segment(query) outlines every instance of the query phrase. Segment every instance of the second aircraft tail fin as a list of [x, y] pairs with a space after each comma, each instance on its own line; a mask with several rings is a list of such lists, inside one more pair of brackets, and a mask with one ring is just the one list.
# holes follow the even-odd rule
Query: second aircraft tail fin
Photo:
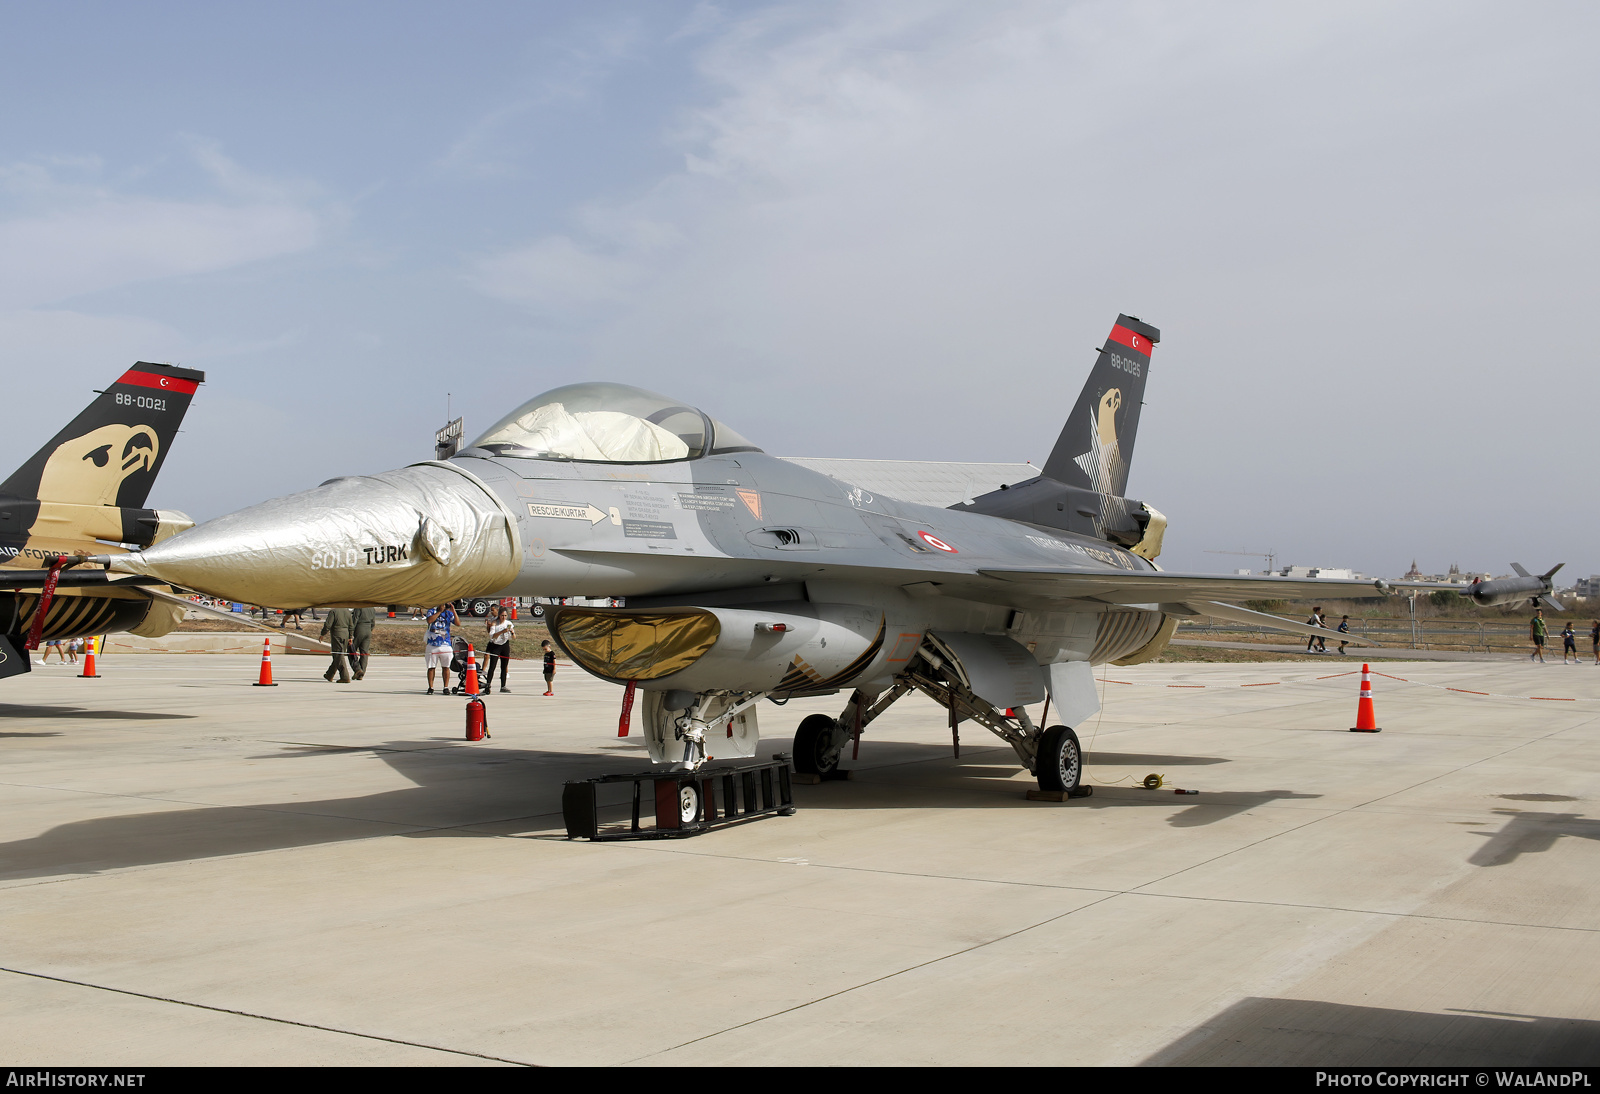
[[50, 441], [0, 485], [0, 497], [84, 505], [142, 508], [204, 373], [169, 365], [138, 362], [107, 388]]

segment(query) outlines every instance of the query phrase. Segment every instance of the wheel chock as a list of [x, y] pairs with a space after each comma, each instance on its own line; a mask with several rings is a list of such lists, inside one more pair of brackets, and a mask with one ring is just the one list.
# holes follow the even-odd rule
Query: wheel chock
[[838, 769], [823, 774], [795, 772], [790, 777], [792, 782], [804, 785], [818, 785], [824, 782], [833, 781], [849, 781], [851, 777], [851, 770]]
[[1026, 799], [1032, 801], [1063, 802], [1069, 800], [1090, 797], [1093, 793], [1093, 787], [1088, 785], [1081, 785], [1071, 790], [1061, 791], [1028, 790], [1026, 794]]
[[[775, 754], [769, 762], [707, 767], [694, 771], [655, 771], [601, 776], [567, 782], [563, 787], [562, 810], [568, 839], [584, 838], [593, 841], [681, 838], [771, 815], [792, 816], [795, 812], [787, 754]], [[631, 814], [628, 826], [601, 824], [598, 787], [618, 783], [631, 784]], [[653, 803], [656, 824], [651, 828], [640, 824], [645, 800]]]

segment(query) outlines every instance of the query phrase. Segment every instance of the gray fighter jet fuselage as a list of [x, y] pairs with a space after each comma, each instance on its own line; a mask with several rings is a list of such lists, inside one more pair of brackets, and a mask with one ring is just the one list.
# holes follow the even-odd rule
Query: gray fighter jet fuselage
[[[433, 604], [464, 595], [626, 596], [626, 608], [561, 607], [546, 618], [554, 641], [586, 672], [640, 690], [646, 743], [655, 762], [693, 768], [710, 759], [754, 754], [758, 701], [851, 692], [839, 718], [813, 715], [798, 727], [794, 761], [798, 770], [826, 774], [865, 726], [907, 692], [919, 691], [1005, 739], [1046, 790], [1073, 791], [1083, 768], [1074, 728], [1099, 709], [1091, 665], [1145, 661], [1160, 654], [1183, 616], [1247, 619], [1294, 632], [1313, 629], [1224, 603], [1228, 599], [1383, 595], [1383, 583], [1172, 573], [1155, 566], [1166, 518], [1124, 494], [1148, 368], [1158, 330], [1120, 315], [1041, 473], [944, 508], [907, 502], [770, 455], [699, 410], [654, 393], [614, 384], [570, 384], [524, 403], [454, 457], [376, 475], [339, 479], [213, 520], [114, 565], [215, 595], [284, 607], [333, 604]], [[1034, 725], [1026, 708], [1049, 695], [1059, 725]]]

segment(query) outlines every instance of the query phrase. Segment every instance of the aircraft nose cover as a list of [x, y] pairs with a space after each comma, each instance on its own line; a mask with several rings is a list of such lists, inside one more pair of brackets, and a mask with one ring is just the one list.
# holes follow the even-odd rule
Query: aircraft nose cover
[[207, 594], [245, 602], [285, 608], [332, 604], [437, 604], [456, 597], [486, 595], [506, 587], [519, 569], [514, 524], [498, 501], [475, 478], [450, 465], [426, 464], [370, 476], [340, 478], [313, 489], [268, 501], [207, 522], [138, 553], [117, 558], [115, 569], [148, 575]]

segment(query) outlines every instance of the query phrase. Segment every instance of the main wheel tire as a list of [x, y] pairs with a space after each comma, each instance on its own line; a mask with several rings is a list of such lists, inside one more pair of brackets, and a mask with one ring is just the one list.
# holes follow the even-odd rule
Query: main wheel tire
[[839, 756], [833, 749], [840, 729], [835, 719], [821, 714], [812, 714], [803, 719], [798, 728], [794, 739], [793, 760], [795, 770], [800, 773], [819, 775], [829, 774], [837, 768]]
[[1048, 728], [1041, 737], [1036, 759], [1037, 778], [1040, 790], [1063, 792], [1077, 789], [1083, 773], [1082, 749], [1075, 733], [1070, 727], [1057, 725]]

